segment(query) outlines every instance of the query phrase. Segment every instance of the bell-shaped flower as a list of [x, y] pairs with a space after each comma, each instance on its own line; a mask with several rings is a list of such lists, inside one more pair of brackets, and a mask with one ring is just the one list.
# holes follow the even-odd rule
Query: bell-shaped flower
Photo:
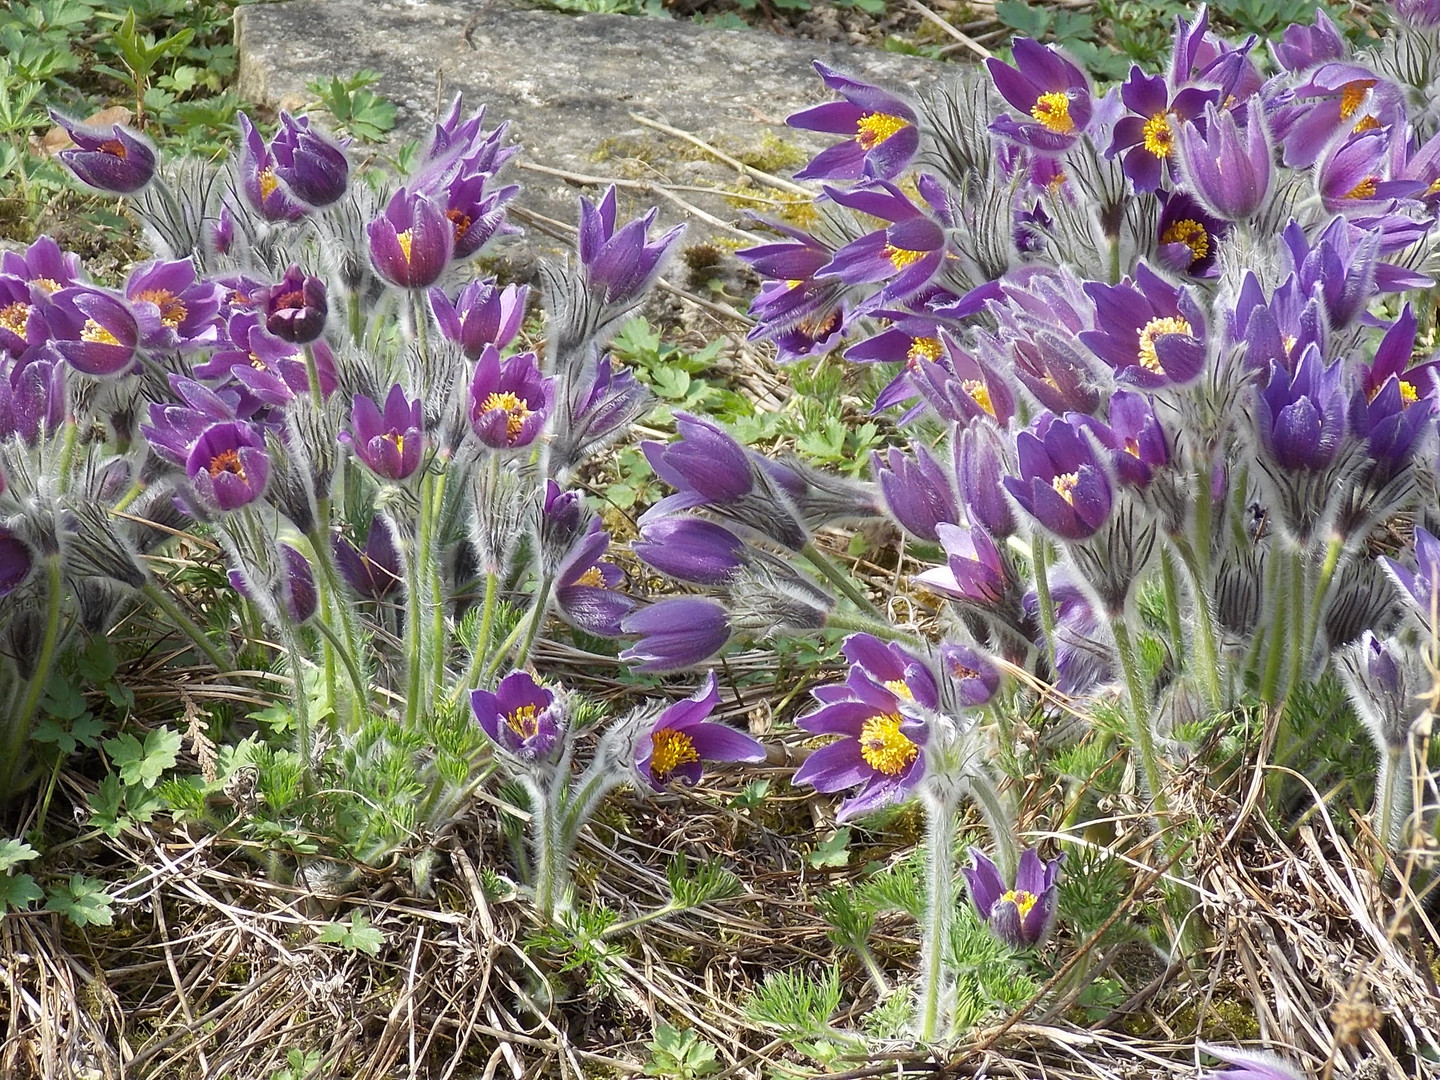
[[918, 583], [944, 596], [986, 610], [996, 610], [1005, 602], [1014, 583], [1011, 571], [991, 536], [983, 527], [976, 525], [967, 529], [953, 524], [943, 524], [938, 527], [938, 535], [946, 556], [946, 563], [917, 575], [915, 579]]
[[145, 187], [154, 176], [157, 160], [153, 146], [137, 132], [120, 124], [114, 124], [108, 129], [90, 126], [51, 110], [50, 117], [67, 132], [74, 144], [73, 148], [61, 150], [58, 156], [77, 178], [90, 187], [109, 194], [130, 195]]
[[51, 323], [55, 348], [74, 369], [94, 377], [120, 376], [130, 371], [135, 362], [141, 333], [136, 314], [126, 302], [106, 292], [77, 285], [59, 292], [51, 298], [60, 317]]
[[830, 102], [791, 114], [785, 121], [790, 127], [847, 136], [846, 140], [823, 151], [795, 175], [797, 179], [857, 180], [863, 177], [878, 180], [893, 180], [907, 167], [919, 147], [919, 135], [914, 108], [900, 98], [880, 88], [843, 75], [817, 60], [813, 65], [828, 88], [842, 95], [844, 101]]
[[534, 353], [521, 353], [502, 360], [495, 345], [487, 345], [483, 350], [471, 381], [468, 410], [472, 430], [484, 445], [498, 449], [516, 449], [530, 446], [542, 433], [552, 408], [554, 391], [553, 380], [541, 375]]
[[879, 483], [886, 505], [894, 519], [911, 534], [932, 543], [938, 542], [937, 526], [958, 521], [960, 516], [953, 488], [946, 472], [922, 446], [918, 446], [912, 458], [897, 448], [890, 448], [883, 457], [879, 452], [872, 453], [871, 473]]
[[942, 676], [950, 681], [954, 689], [956, 702], [963, 708], [976, 708], [989, 702], [999, 688], [1001, 681], [1001, 673], [989, 659], [970, 647], [952, 642], [943, 642], [939, 649], [939, 666]]
[[634, 554], [652, 568], [677, 580], [704, 585], [724, 585], [746, 564], [745, 543], [721, 525], [688, 515], [677, 515], [646, 522], [641, 528], [639, 539], [630, 545]]
[[1268, 381], [1257, 390], [1255, 416], [1262, 453], [1283, 470], [1295, 472], [1318, 472], [1332, 464], [1338, 455], [1346, 430], [1346, 400], [1341, 384], [1342, 372], [1339, 360], [1325, 368], [1318, 349], [1312, 346], [1302, 354], [1293, 375], [1271, 362]]
[[749, 340], [770, 340], [776, 345], [778, 362], [787, 363], [828, 349], [842, 333], [846, 319], [843, 297], [849, 286], [834, 278], [817, 276], [833, 259], [834, 249], [805, 231], [781, 222], [764, 222], [790, 239], [737, 251], [737, 257], [751, 265], [764, 281], [749, 310], [757, 323], [748, 336]]
[[633, 423], [648, 410], [654, 397], [650, 390], [626, 368], [616, 368], [608, 352], [597, 359], [588, 388], [582, 386], [570, 396], [568, 404], [562, 402], [551, 431], [550, 464], [552, 471], [559, 475], [573, 468], [587, 458], [626, 436]]
[[992, 537], [1002, 540], [1014, 533], [1017, 527], [1012, 506], [1005, 494], [1001, 479], [1007, 470], [1006, 440], [993, 423], [977, 422], [962, 428], [955, 440], [955, 476], [960, 499], [970, 520], [985, 527]]
[[596, 636], [614, 638], [627, 632], [623, 628], [626, 618], [639, 607], [637, 601], [619, 590], [624, 581], [624, 573], [619, 567], [603, 558], [608, 550], [611, 539], [597, 516], [590, 520], [588, 529], [561, 561], [556, 572], [555, 596], [562, 617], [573, 626]]
[[724, 608], [713, 600], [697, 597], [677, 597], [660, 601], [633, 612], [621, 622], [623, 633], [637, 635], [639, 639], [621, 655], [621, 660], [630, 664], [635, 671], [673, 671], [696, 665], [719, 652], [730, 639], [731, 633]]
[[392, 196], [383, 213], [366, 227], [372, 264], [383, 279], [397, 286], [408, 289], [427, 288], [435, 284], [444, 272], [452, 257], [454, 228], [439, 205], [428, 196], [402, 187]]
[[[1056, 660], [1055, 688], [1071, 696], [1083, 696], [1099, 685], [1107, 683], [1117, 676], [1112, 649], [1103, 642], [1104, 628], [1095, 607], [1087, 593], [1062, 575], [1055, 575], [1050, 585], [1056, 620], [1053, 648]], [[1046, 645], [1039, 618], [1039, 605], [1036, 591], [1030, 590], [1022, 602], [1031, 625], [1037, 629], [1035, 645], [1042, 647]]]
[[305, 116], [294, 117], [282, 110], [280, 116], [281, 126], [269, 148], [274, 161], [273, 172], [294, 198], [312, 208], [321, 208], [336, 202], [344, 195], [348, 185], [349, 164], [343, 149], [319, 133]]
[[438, 204], [442, 205], [445, 218], [451, 223], [453, 232], [452, 258], [457, 261], [468, 259], [475, 255], [496, 236], [518, 231], [505, 221], [505, 206], [520, 191], [517, 185], [487, 188], [487, 175], [462, 172], [446, 184], [429, 192]]
[[364, 597], [373, 600], [382, 600], [403, 584], [403, 569], [400, 555], [391, 529], [381, 517], [377, 516], [369, 524], [364, 551], [337, 533], [333, 539], [332, 549], [338, 569], [348, 584]]
[[[48, 350], [42, 350], [30, 358], [11, 367], [7, 378], [0, 375], [0, 439], [17, 437], [28, 446], [35, 446], [42, 437], [59, 429], [65, 418], [67, 406], [65, 382], [66, 364]], [[0, 481], [0, 492], [4, 482]]]
[[992, 123], [992, 129], [1002, 136], [1046, 153], [1057, 153], [1068, 148], [1088, 125], [1093, 111], [1092, 90], [1087, 76], [1059, 50], [1028, 38], [1017, 38], [1011, 43], [1014, 68], [995, 58], [986, 59], [986, 67], [1000, 95], [1024, 116], [1019, 122], [1007, 115]]
[[1160, 193], [1162, 207], [1156, 234], [1156, 260], [1166, 269], [1196, 277], [1214, 277], [1217, 272], [1215, 262], [1219, 244], [1229, 230], [1228, 223], [1210, 213], [1196, 200], [1185, 191]]
[[7, 529], [0, 528], [0, 598], [10, 595], [26, 581], [33, 569], [34, 557], [30, 547]]
[[251, 210], [269, 222], [294, 222], [305, 216], [306, 208], [290, 196], [288, 190], [281, 183], [276, 171], [277, 159], [246, 113], [242, 111], [237, 116], [241, 134], [237, 166], [241, 193]]
[[[292, 545], [282, 543], [277, 546], [281, 562], [277, 601], [279, 605], [278, 610], [291, 622], [297, 625], [307, 622], [318, 610], [318, 596], [313, 571], [308, 559]], [[255, 597], [250, 581], [242, 571], [231, 569], [227, 575], [230, 585], [244, 597], [253, 601]]]
[[148, 349], [187, 349], [213, 346], [221, 341], [219, 312], [224, 291], [215, 282], [197, 277], [193, 259], [188, 258], [181, 260], [154, 260], [137, 267], [127, 279], [124, 291], [141, 333], [141, 346]]
[[[1392, 264], [1381, 258], [1388, 245], [1382, 230], [1365, 227], [1360, 219], [1350, 220], [1337, 215], [1312, 240], [1298, 223], [1292, 221], [1283, 231], [1279, 250], [1282, 272], [1295, 272], [1301, 294], [1308, 297], [1319, 288], [1332, 330], [1341, 330], [1362, 317], [1376, 295], [1428, 287], [1433, 283], [1430, 278], [1404, 267]], [[1404, 246], [1409, 246], [1413, 239], [1405, 239]]]
[[443, 337], [459, 345], [468, 359], [477, 361], [487, 344], [503, 350], [517, 335], [523, 322], [529, 287], [512, 285], [499, 290], [493, 280], [471, 281], [462, 289], [453, 305], [441, 289], [431, 289], [428, 295], [430, 306]]
[[709, 718], [719, 700], [716, 678], [712, 671], [707, 677], [705, 685], [693, 695], [665, 708], [638, 741], [635, 751], [634, 766], [641, 779], [657, 792], [673, 779], [693, 786], [701, 778], [703, 762], [762, 762], [767, 757], [765, 748], [754, 738]]
[[471, 707], [477, 723], [488, 738], [507, 754], [525, 763], [543, 761], [551, 756], [569, 724], [565, 705], [552, 690], [539, 684], [525, 671], [513, 671], [502, 679], [493, 692], [478, 688], [471, 691]]
[[1118, 390], [1111, 396], [1107, 423], [1088, 416], [1070, 415], [1065, 419], [1089, 431], [1109, 453], [1114, 472], [1120, 484], [1133, 487], [1146, 487], [1156, 471], [1170, 463], [1170, 452], [1168, 441], [1148, 396], [1135, 392]]
[[578, 253], [589, 283], [606, 304], [623, 305], [641, 297], [658, 277], [663, 259], [682, 233], [683, 226], [674, 227], [653, 242], [647, 242], [647, 233], [657, 214], [653, 208], [645, 215], [616, 229], [616, 190], [612, 185], [595, 205], [581, 196]]
[[1350, 49], [1339, 29], [1322, 8], [1316, 10], [1314, 24], [1292, 24], [1284, 30], [1281, 41], [1270, 41], [1270, 49], [1279, 67], [1292, 75], [1298, 75], [1322, 63], [1344, 59]]
[[185, 404], [181, 405], [150, 404], [149, 423], [142, 423], [141, 431], [154, 453], [164, 460], [179, 467], [185, 467], [192, 449], [201, 436], [213, 425], [237, 421], [236, 403], [239, 398], [233, 390], [223, 395], [207, 386], [179, 375], [172, 375], [170, 379], [171, 388]]
[[1397, 638], [1380, 638], [1367, 628], [1359, 639], [1338, 654], [1338, 667], [1359, 717], [1367, 729], [1378, 752], [1405, 751], [1413, 724], [1425, 714], [1428, 692], [1433, 682], [1417, 650], [1405, 647]]
[[298, 265], [292, 264], [286, 271], [281, 282], [268, 290], [263, 300], [266, 330], [281, 340], [296, 344], [306, 344], [319, 338], [324, 331], [328, 312], [327, 289], [321, 278], [304, 274]]
[[350, 431], [340, 433], [339, 440], [351, 447], [359, 459], [375, 474], [385, 479], [398, 482], [408, 479], [419, 467], [424, 447], [421, 401], [409, 401], [401, 384], [395, 384], [389, 391], [382, 411], [371, 398], [358, 394], [354, 396]]
[[270, 464], [263, 436], [251, 426], [242, 422], [216, 423], [205, 430], [192, 447], [185, 466], [191, 489], [200, 506], [213, 513], [230, 512], [262, 497], [269, 475]]
[[667, 497], [651, 511], [664, 507], [664, 513], [706, 505], [722, 505], [736, 502], [751, 492], [754, 482], [750, 460], [743, 447], [731, 436], [716, 425], [685, 413], [677, 413], [675, 419], [678, 439], [670, 443], [644, 442], [642, 449], [650, 465], [660, 479], [677, 490], [677, 494]]
[[1036, 523], [1063, 540], [1079, 541], [1093, 536], [1109, 519], [1114, 497], [1109, 477], [1090, 440], [1076, 427], [1048, 413], [1039, 418], [1031, 431], [1020, 432], [1016, 441], [1018, 475], [1005, 476], [1002, 482], [1015, 501]]
[[1269, 194], [1272, 172], [1271, 147], [1262, 111], [1257, 107], [1248, 108], [1243, 135], [1233, 110], [1218, 110], [1213, 102], [1206, 105], [1203, 130], [1198, 123], [1189, 123], [1181, 127], [1178, 134], [1179, 162], [1189, 191], [1216, 216], [1231, 221], [1242, 221], [1257, 213]]
[[0, 253], [0, 274], [17, 278], [37, 288], [43, 296], [49, 296], [67, 287], [87, 283], [78, 255], [63, 251], [51, 237], [42, 234], [23, 251], [8, 250]]
[[1342, 61], [1321, 63], [1310, 71], [1308, 80], [1293, 88], [1289, 102], [1276, 111], [1274, 121], [1283, 149], [1283, 163], [1291, 169], [1302, 169], [1313, 165], [1333, 142], [1348, 135], [1381, 128], [1404, 127], [1407, 119], [1405, 98], [1400, 88], [1363, 65]]
[[1015, 948], [1040, 945], [1052, 930], [1058, 914], [1058, 878], [1063, 857], [1043, 861], [1034, 849], [1027, 849], [1021, 854], [1013, 887], [1008, 887], [995, 864], [981, 852], [971, 848], [972, 867], [962, 868], [972, 903], [981, 919], [986, 922], [999, 939]]
[[1015, 396], [1009, 384], [994, 361], [997, 350], [983, 346], [976, 354], [961, 348], [948, 332], [940, 331], [943, 352], [935, 362], [921, 356], [910, 372], [910, 382], [924, 399], [942, 417], [964, 427], [981, 420], [993, 420], [1003, 427], [1008, 425], [1015, 413]]

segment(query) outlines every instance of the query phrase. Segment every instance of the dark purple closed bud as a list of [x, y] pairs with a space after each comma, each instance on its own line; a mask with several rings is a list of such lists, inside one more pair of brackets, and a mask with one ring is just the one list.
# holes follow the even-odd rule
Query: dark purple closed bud
[[676, 414], [677, 440], [669, 444], [647, 442], [642, 444], [642, 450], [657, 475], [678, 491], [663, 502], [668, 510], [711, 504], [722, 505], [735, 502], [751, 492], [754, 482], [750, 460], [738, 442], [714, 424], [686, 414]]
[[872, 453], [872, 473], [878, 481], [887, 507], [892, 515], [908, 532], [932, 543], [940, 541], [936, 527], [942, 523], [956, 523], [960, 517], [954, 493], [945, 471], [923, 447], [918, 447], [913, 459], [896, 448], [889, 449], [883, 458], [879, 452]]
[[376, 516], [369, 527], [363, 552], [338, 534], [334, 537], [333, 550], [338, 568], [348, 584], [363, 596], [373, 600], [382, 600], [402, 584], [402, 570], [400, 557], [391, 530], [384, 520]]
[[228, 207], [222, 207], [216, 219], [210, 226], [210, 241], [215, 253], [222, 256], [230, 253], [234, 240], [234, 221]]
[[671, 577], [696, 584], [723, 585], [746, 563], [743, 542], [723, 526], [694, 517], [676, 516], [648, 522], [642, 527], [640, 540], [632, 544], [633, 552], [650, 566]]
[[659, 601], [624, 618], [621, 627], [625, 633], [638, 635], [640, 639], [620, 656], [637, 671], [671, 671], [693, 666], [718, 653], [731, 638], [724, 608], [712, 600], [696, 597], [680, 597]]
[[156, 169], [156, 155], [149, 143], [136, 132], [119, 124], [113, 125], [109, 130], [91, 127], [52, 111], [51, 118], [68, 132], [76, 147], [62, 151], [57, 155], [83, 183], [106, 193], [122, 195], [132, 194], [147, 185], [153, 177]]
[[283, 340], [295, 344], [305, 344], [316, 340], [323, 333], [328, 312], [327, 291], [324, 283], [319, 278], [305, 275], [297, 265], [292, 264], [287, 270], [281, 282], [268, 290], [264, 305], [267, 332]]
[[[318, 601], [312, 567], [303, 554], [291, 545], [281, 544], [278, 549], [285, 567], [280, 583], [278, 599], [287, 618], [295, 624], [301, 624], [309, 620], [317, 611]], [[232, 568], [227, 575], [233, 588], [242, 595], [253, 601], [255, 597], [244, 574]]]
[[307, 117], [296, 118], [282, 111], [280, 115], [281, 127], [269, 147], [274, 159], [274, 174], [296, 199], [314, 208], [328, 206], [343, 197], [348, 183], [348, 161], [342, 149], [320, 135], [311, 127]]
[[998, 430], [990, 423], [972, 423], [960, 431], [956, 446], [956, 479], [960, 497], [971, 519], [984, 526], [995, 539], [1002, 540], [1014, 533], [1017, 527], [1013, 510], [1000, 481], [1006, 469], [1004, 444]]
[[1314, 472], [1327, 468], [1337, 458], [1346, 429], [1347, 402], [1341, 386], [1342, 366], [1338, 360], [1327, 368], [1323, 364], [1318, 348], [1311, 345], [1302, 355], [1293, 375], [1271, 361], [1268, 382], [1257, 392], [1256, 419], [1262, 452], [1283, 470]]
[[0, 598], [7, 596], [25, 582], [33, 568], [33, 556], [29, 547], [7, 530], [0, 528]]

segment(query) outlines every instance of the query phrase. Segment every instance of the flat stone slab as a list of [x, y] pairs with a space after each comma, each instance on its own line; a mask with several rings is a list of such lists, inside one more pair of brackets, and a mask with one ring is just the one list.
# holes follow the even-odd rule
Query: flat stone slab
[[[295, 108], [307, 101], [306, 83], [369, 68], [383, 74], [375, 88], [399, 107], [394, 140], [427, 139], [434, 116], [462, 91], [468, 108], [487, 104], [487, 128], [509, 119], [511, 139], [523, 148], [516, 160], [584, 176], [613, 177], [733, 191], [749, 182], [696, 147], [637, 123], [631, 113], [681, 129], [765, 171], [787, 175], [835, 139], [784, 127], [786, 114], [832, 98], [810, 65], [816, 59], [868, 81], [896, 85], [937, 78], [946, 65], [878, 50], [795, 40], [753, 30], [719, 30], [690, 22], [603, 15], [572, 16], [471, 0], [291, 0], [236, 8], [240, 94], [274, 108]], [[573, 225], [579, 188], [562, 178], [513, 167], [508, 180], [522, 184], [519, 206]], [[743, 209], [731, 197], [682, 190], [676, 194], [725, 222], [745, 224]], [[619, 193], [631, 212], [657, 201], [652, 194], [633, 189]], [[727, 230], [692, 220], [688, 245]], [[662, 223], [686, 220], [685, 209], [661, 201]], [[557, 244], [529, 230], [531, 251], [556, 250]], [[750, 187], [752, 193], [774, 197], [776, 192]]]

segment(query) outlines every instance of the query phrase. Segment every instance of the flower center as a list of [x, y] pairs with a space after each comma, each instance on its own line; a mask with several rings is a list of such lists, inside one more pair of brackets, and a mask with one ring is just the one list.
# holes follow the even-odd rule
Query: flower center
[[107, 329], [93, 319], [87, 319], [81, 332], [81, 340], [85, 342], [116, 346], [122, 345], [120, 341]]
[[266, 168], [258, 174], [257, 181], [262, 200], [268, 199], [280, 185], [277, 177], [272, 169]]
[[392, 431], [386, 433], [381, 437], [392, 442], [396, 449], [397, 453], [403, 455], [404, 451], [405, 437], [402, 433]]
[[983, 410], [992, 416], [996, 415], [992, 399], [988, 388], [983, 381], [971, 379], [961, 381], [961, 387]]
[[42, 290], [47, 295], [59, 290], [61, 287], [60, 283], [52, 279], [42, 277], [38, 277], [31, 280], [30, 284]]
[[407, 263], [411, 262], [412, 236], [412, 231], [407, 229], [401, 232], [397, 233], [396, 239], [402, 251], [402, 253]]
[[1024, 890], [1010, 890], [1002, 895], [1001, 902], [1010, 902], [1015, 906], [1021, 918], [1025, 918], [1037, 902], [1038, 898], [1034, 895]]
[[934, 363], [938, 361], [942, 354], [942, 345], [938, 338], [921, 337], [913, 339], [906, 358], [907, 366], [914, 367], [922, 360]]
[[1161, 112], [1150, 117], [1143, 126], [1143, 141], [1145, 149], [1158, 158], [1165, 159], [1172, 154], [1174, 134], [1166, 112]]
[[112, 139], [100, 143], [98, 149], [102, 152], [121, 159], [126, 160], [128, 156], [127, 150], [124, 144], [120, 140]]
[[1074, 506], [1074, 491], [1078, 484], [1079, 480], [1078, 471], [1055, 475], [1052, 481], [1052, 488], [1069, 504]]
[[1050, 131], [1061, 134], [1068, 134], [1074, 130], [1075, 124], [1069, 113], [1069, 94], [1062, 92], [1048, 92], [1040, 94], [1030, 111], [1032, 116]]
[[1186, 245], [1192, 252], [1191, 264], [1204, 258], [1209, 252], [1209, 237], [1203, 225], [1192, 219], [1182, 219], [1171, 224], [1161, 235], [1161, 242], [1165, 244], [1178, 243]]
[[897, 116], [876, 112], [864, 114], [857, 122], [856, 140], [867, 152], [886, 141], [899, 131], [909, 126], [909, 121]]
[[1433, 181], [1432, 181], [1424, 193], [1427, 196], [1440, 194], [1440, 177], [1438, 177]]
[[1377, 189], [1377, 178], [1373, 176], [1366, 176], [1342, 197], [1355, 200], [1372, 198], [1375, 194]]
[[268, 365], [260, 356], [253, 352], [247, 354], [251, 367], [258, 371], [264, 371], [268, 369]]
[[1356, 123], [1353, 129], [1353, 133], [1361, 133], [1380, 128], [1381, 124], [1378, 118], [1371, 114], [1367, 114]]
[[1360, 105], [1365, 99], [1370, 89], [1376, 84], [1376, 80], [1360, 79], [1347, 82], [1342, 89], [1339, 116], [1341, 120], [1348, 120], [1356, 111]]
[[465, 235], [472, 224], [472, 218], [459, 209], [450, 209], [445, 212], [445, 216], [454, 224], [454, 241], [458, 244]]
[[480, 407], [481, 414], [494, 410], [501, 410], [508, 414], [507, 425], [507, 439], [513, 441], [521, 435], [526, 419], [533, 414], [526, 401], [507, 391], [492, 393], [483, 400]]
[[303, 290], [294, 290], [283, 294], [273, 302], [273, 306], [276, 310], [297, 309], [303, 309], [306, 305]]
[[897, 271], [903, 270], [923, 258], [929, 252], [911, 249], [899, 248], [887, 242], [882, 253]]
[[976, 670], [968, 667], [959, 662], [956, 662], [951, 665], [951, 674], [957, 680], [962, 681], [980, 678], [980, 673]]
[[883, 684], [886, 689], [897, 697], [907, 701], [913, 701], [914, 697], [913, 693], [906, 682], [902, 679], [895, 680], [886, 680]]
[[133, 299], [137, 302], [149, 302], [155, 304], [160, 311], [162, 323], [173, 330], [184, 321], [188, 313], [186, 306], [176, 295], [167, 290], [158, 289], [140, 291]]
[[30, 305], [23, 302], [16, 302], [0, 309], [0, 326], [24, 339], [32, 309]]
[[1141, 454], [1140, 446], [1137, 439], [1133, 437], [1127, 437], [1124, 443], [1124, 451], [1133, 457], [1140, 458]]
[[590, 587], [607, 588], [602, 571], [598, 566], [592, 566], [576, 579], [575, 584]]
[[1163, 374], [1164, 370], [1158, 359], [1155, 344], [1156, 337], [1172, 334], [1191, 334], [1192, 328], [1186, 319], [1173, 317], [1158, 317], [1150, 320], [1139, 332], [1138, 360], [1141, 365], [1148, 370], [1158, 374]]
[[526, 704], [518, 707], [505, 717], [506, 724], [520, 739], [529, 739], [538, 734], [539, 728], [537, 709], [534, 704]]
[[207, 469], [210, 476], [215, 477], [224, 472], [237, 476], [242, 481], [246, 479], [246, 474], [236, 449], [227, 449], [213, 456], [208, 464]]
[[862, 759], [876, 771], [888, 776], [898, 775], [911, 765], [919, 755], [919, 747], [900, 730], [902, 719], [898, 714], [891, 713], [872, 717], [863, 723], [859, 739]]
[[672, 729], [667, 728], [652, 732], [651, 774], [658, 780], [664, 781], [681, 765], [699, 762], [699, 754], [692, 737], [686, 733]]
[[1399, 389], [1401, 397], [1402, 403], [1407, 405], [1415, 403], [1418, 399], [1418, 393], [1412, 383], [1402, 380], [1399, 384]]

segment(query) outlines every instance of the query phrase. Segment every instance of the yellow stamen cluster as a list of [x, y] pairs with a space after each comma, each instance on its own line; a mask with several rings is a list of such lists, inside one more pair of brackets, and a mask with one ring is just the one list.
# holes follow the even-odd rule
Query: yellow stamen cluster
[[81, 340], [85, 342], [117, 346], [121, 345], [120, 341], [108, 330], [93, 319], [87, 319], [81, 331]]
[[398, 233], [396, 237], [397, 242], [407, 263], [411, 261], [412, 235], [412, 231], [407, 229]]
[[1209, 253], [1209, 237], [1203, 225], [1192, 219], [1182, 219], [1171, 224], [1162, 234], [1160, 238], [1163, 244], [1181, 243], [1189, 247], [1192, 253], [1192, 264], [1204, 258]]
[[405, 436], [397, 432], [387, 432], [381, 437], [392, 442], [396, 449], [397, 453], [403, 455], [404, 451]]
[[1137, 439], [1130, 437], [1125, 440], [1124, 447], [1125, 452], [1138, 459], [1140, 456], [1140, 446]]
[[1426, 196], [1440, 194], [1440, 177], [1437, 177], [1428, 187], [1424, 193]]
[[258, 371], [264, 371], [268, 369], [268, 366], [262, 358], [252, 351], [248, 356], [251, 367]]
[[986, 412], [992, 416], [996, 415], [994, 405], [988, 388], [983, 381], [975, 379], [968, 379], [961, 382], [961, 388]]
[[279, 187], [279, 180], [272, 169], [267, 168], [259, 173], [257, 179], [259, 189], [262, 200], [267, 198]]
[[1171, 156], [1173, 149], [1174, 132], [1166, 112], [1153, 114], [1145, 123], [1142, 130], [1144, 148], [1157, 158], [1165, 159]]
[[888, 243], [883, 248], [882, 253], [897, 271], [903, 270], [923, 258], [929, 252], [900, 248]]
[[651, 773], [657, 779], [662, 781], [674, 772], [681, 765], [699, 762], [699, 754], [692, 737], [686, 733], [672, 729], [667, 728], [656, 731], [652, 734]]
[[910, 126], [910, 122], [901, 117], [876, 112], [864, 114], [857, 122], [856, 140], [867, 152], [882, 144], [898, 132]]
[[913, 701], [914, 697], [913, 693], [908, 685], [902, 678], [898, 680], [887, 680], [883, 684], [886, 689], [900, 699], [908, 701]]
[[1035, 895], [1023, 890], [1009, 890], [1000, 897], [1002, 902], [1008, 901], [1014, 904], [1021, 918], [1025, 918], [1033, 908], [1038, 899]]
[[1403, 380], [1399, 382], [1399, 387], [1402, 403], [1407, 405], [1415, 403], [1418, 399], [1418, 393], [1415, 387], [1412, 383]]
[[1282, 338], [1282, 345], [1287, 355], [1292, 354], [1298, 341], [1297, 337], [1293, 335], [1284, 335]]
[[823, 314], [804, 317], [796, 324], [799, 330], [814, 341], [821, 341], [837, 330], [842, 319], [838, 310]]
[[602, 571], [598, 566], [591, 566], [575, 580], [575, 585], [603, 588], [607, 588]]
[[454, 242], [458, 244], [465, 235], [472, 224], [472, 218], [459, 209], [450, 209], [445, 212], [445, 216], [451, 221], [454, 227]]
[[1348, 120], [1354, 114], [1365, 99], [1371, 88], [1376, 84], [1376, 80], [1360, 79], [1348, 82], [1343, 86], [1341, 94], [1339, 116], [1341, 120]]
[[932, 362], [938, 362], [943, 352], [942, 343], [936, 338], [924, 337], [913, 339], [906, 358], [907, 365], [912, 367], [917, 366], [920, 360]]
[[1052, 481], [1052, 487], [1065, 501], [1073, 506], [1074, 502], [1074, 490], [1078, 485], [1078, 471], [1056, 475]]
[[15, 302], [0, 309], [0, 326], [24, 339], [33, 307], [23, 302]]
[[1170, 334], [1192, 334], [1192, 327], [1184, 318], [1168, 317], [1159, 317], [1150, 320], [1139, 331], [1138, 358], [1141, 365], [1148, 370], [1158, 374], [1163, 374], [1164, 370], [1158, 359], [1155, 344], [1156, 338]]
[[862, 759], [878, 772], [888, 776], [898, 775], [911, 765], [919, 755], [919, 747], [900, 730], [902, 719], [897, 713], [875, 716], [864, 722], [859, 738]]
[[480, 414], [495, 410], [501, 410], [508, 414], [507, 423], [507, 439], [513, 441], [521, 435], [526, 419], [533, 413], [526, 401], [507, 391], [490, 393], [480, 404]]
[[539, 730], [537, 708], [534, 704], [526, 704], [517, 707], [504, 718], [509, 729], [522, 739], [528, 739], [537, 734]]
[[243, 480], [247, 478], [237, 450], [233, 449], [227, 449], [213, 456], [207, 467], [208, 474], [214, 478], [223, 472], [232, 474]]
[[167, 290], [154, 289], [140, 291], [133, 299], [138, 302], [149, 302], [155, 304], [160, 311], [162, 323], [174, 330], [184, 321], [188, 313], [186, 306], [176, 295]]
[[61, 288], [60, 283], [52, 279], [42, 277], [38, 277], [28, 282], [48, 295], [57, 291]]
[[1068, 134], [1075, 130], [1075, 124], [1069, 113], [1069, 95], [1063, 92], [1048, 92], [1040, 95], [1030, 110], [1032, 117], [1041, 123], [1046, 129], [1059, 134]]
[[1367, 176], [1346, 193], [1343, 198], [1355, 200], [1372, 198], [1376, 193], [1377, 187], [1377, 178], [1373, 176]]
[[1378, 118], [1371, 114], [1367, 114], [1358, 121], [1352, 129], [1353, 133], [1362, 133], [1368, 131], [1377, 129], [1381, 127], [1381, 123]]

